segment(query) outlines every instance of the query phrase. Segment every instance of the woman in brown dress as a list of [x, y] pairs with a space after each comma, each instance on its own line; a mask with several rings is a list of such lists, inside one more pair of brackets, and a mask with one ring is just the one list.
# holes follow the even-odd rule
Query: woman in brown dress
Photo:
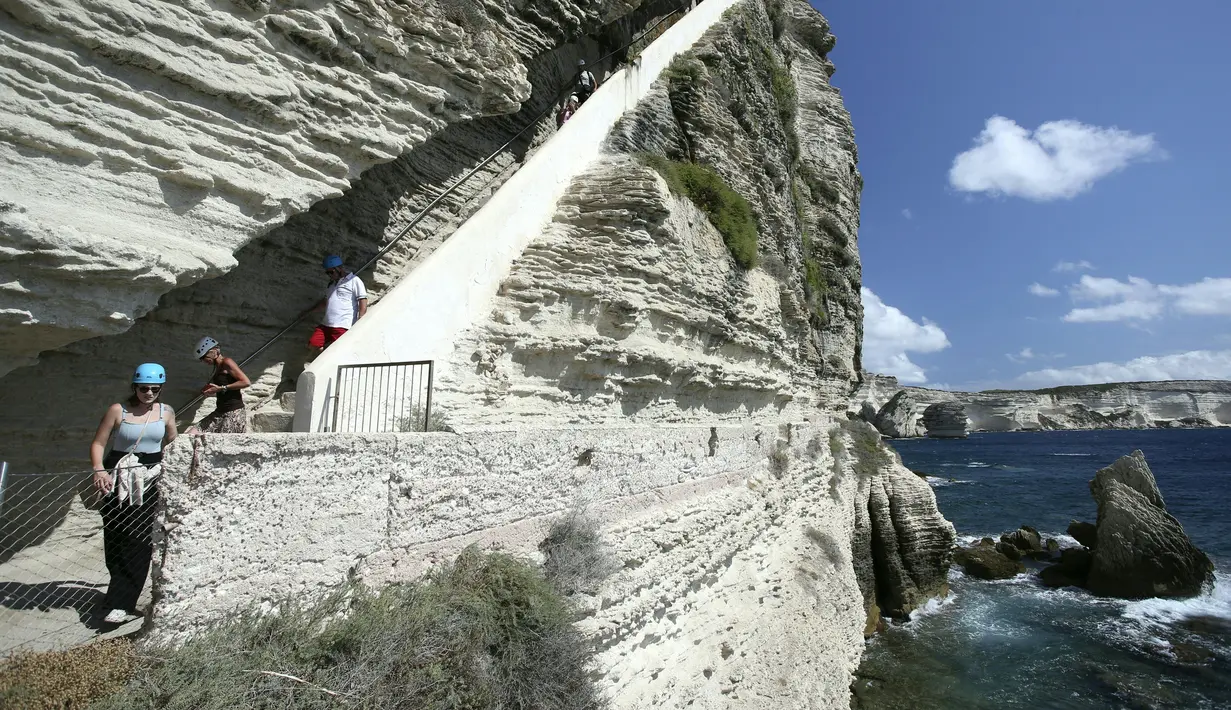
[[218, 342], [208, 335], [198, 343], [195, 353], [200, 360], [215, 368], [208, 383], [201, 391], [206, 396], [216, 396], [216, 408], [196, 425], [196, 431], [211, 433], [246, 433], [249, 428], [241, 390], [251, 385], [250, 380], [234, 360], [222, 354]]

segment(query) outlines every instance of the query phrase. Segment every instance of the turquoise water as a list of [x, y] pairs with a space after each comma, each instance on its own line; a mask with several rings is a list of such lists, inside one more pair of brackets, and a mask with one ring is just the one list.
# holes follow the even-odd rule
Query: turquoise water
[[1065, 545], [1077, 544], [1062, 534], [1070, 519], [1095, 521], [1095, 507], [1087, 486], [1095, 471], [1136, 448], [1145, 452], [1170, 512], [1178, 518], [1194, 541], [1214, 560], [1219, 580], [1211, 591], [1195, 599], [1127, 601], [1098, 599], [1078, 589], [1047, 590], [1028, 575], [997, 582], [976, 580], [951, 571], [951, 597], [869, 642], [857, 684], [860, 707], [881, 710], [927, 708], [965, 710], [1032, 708], [1231, 709], [1231, 589], [1231, 550], [1231, 430], [982, 433], [965, 440], [906, 440], [892, 442], [908, 467], [930, 475], [940, 508], [965, 542], [1030, 524]]

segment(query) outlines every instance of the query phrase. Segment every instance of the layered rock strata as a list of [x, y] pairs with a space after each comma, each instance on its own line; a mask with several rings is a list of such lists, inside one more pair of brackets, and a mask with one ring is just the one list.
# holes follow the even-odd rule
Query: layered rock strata
[[[261, 8], [201, 8], [201, 15], [182, 18], [187, 25], [251, 26], [255, 35], [195, 45], [185, 50], [202, 56], [194, 72], [210, 73], [209, 50], [228, 50], [216, 62], [247, 51], [261, 67], [260, 51], [272, 52], [269, 63], [287, 62], [286, 92], [307, 92], [298, 82], [337, 82], [339, 93], [373, 72], [391, 81], [432, 83], [450, 109], [431, 115], [431, 123], [398, 125], [405, 141], [398, 156], [360, 158], [376, 145], [360, 127], [378, 124], [396, 95], [356, 106], [307, 96], [278, 108], [306, 125], [301, 130], [327, 136], [302, 147], [338, 151], [344, 194], [305, 184], [302, 199], [280, 199], [277, 209], [246, 232], [240, 222], [222, 220], [208, 233], [195, 229], [197, 209], [181, 213], [130, 186], [104, 200], [108, 214], [125, 215], [134, 234], [157, 233], [160, 241], [148, 249], [135, 241], [116, 258], [70, 252], [58, 245], [63, 208], [47, 216], [50, 241], [29, 254], [14, 246], [13, 276], [0, 278], [44, 305], [13, 306], [23, 324], [4, 341], [24, 357], [72, 339], [77, 341], [44, 353], [37, 364], [0, 378], [0, 424], [8, 434], [5, 456], [16, 470], [27, 472], [82, 468], [85, 443], [106, 406], [124, 395], [132, 368], [141, 361], [163, 362], [171, 375], [162, 399], [176, 407], [194, 398], [208, 373], [191, 355], [191, 346], [204, 334], [214, 335], [237, 360], [255, 351], [322, 296], [321, 255], [333, 251], [360, 265], [409, 226], [409, 220], [474, 167], [480, 170], [420, 220], [365, 278], [374, 299], [421, 261], [488, 198], [555, 128], [552, 116], [536, 121], [575, 72], [579, 56], [592, 60], [677, 5], [657, 0], [645, 3], [558, 4], [542, 8], [429, 3], [409, 16], [398, 6], [325, 3], [315, 10], [293, 9], [278, 3]], [[197, 123], [166, 117], [167, 131], [209, 130], [218, 145], [208, 151], [216, 169], [258, 170], [242, 151], [225, 147], [232, 134], [207, 126], [209, 120], [244, 123], [243, 130], [267, 140], [293, 143], [302, 137], [249, 115], [242, 82], [228, 96], [199, 95], [150, 69], [124, 66], [47, 35], [23, 19], [1, 25], [5, 32], [33, 34], [75, 56], [93, 80], [132, 83], [167, 110], [205, 113]], [[385, 25], [397, 25], [403, 64], [387, 62], [378, 50], [372, 66], [337, 65], [311, 51], [261, 39], [282, 13], [304, 18], [312, 14], [361, 17], [373, 29], [361, 41], [379, 43]], [[252, 408], [291, 388], [307, 354], [304, 343], [314, 321], [311, 317], [245, 367], [256, 384], [244, 394]], [[66, 163], [55, 170], [86, 170], [54, 191], [65, 204], [76, 202], [92, 229], [103, 230], [110, 222], [88, 216], [101, 207], [77, 192], [112, 189], [89, 172], [102, 163], [74, 167]], [[177, 259], [191, 257], [181, 241], [161, 237], [181, 234], [193, 249], [217, 252], [224, 266], [180, 274]], [[58, 174], [20, 161], [7, 163], [7, 190], [18, 190]], [[104, 328], [54, 309], [73, 307], [77, 298], [104, 315], [128, 314]], [[165, 266], [167, 284], [145, 290], [133, 264], [145, 257]], [[56, 23], [85, 23], [107, 3], [92, 3], [55, 18]], [[90, 249], [108, 250], [117, 235], [80, 229], [78, 235]], [[493, 40], [503, 47], [497, 55], [465, 54], [469, 46]], [[42, 396], [63, 405], [32, 412], [18, 404]], [[488, 96], [502, 80], [518, 89], [499, 100]], [[121, 19], [149, 10], [127, 5], [107, 12]], [[332, 127], [313, 128], [314, 110], [334, 116]], [[138, 208], [165, 220], [148, 229], [141, 226]], [[20, 46], [4, 46], [11, 62], [21, 62]], [[63, 110], [85, 111], [99, 101], [84, 100]], [[35, 275], [46, 265], [46, 279], [72, 278], [61, 287]], [[168, 41], [155, 31], [141, 40], [152, 45]], [[135, 166], [123, 176], [130, 182], [145, 179]], [[399, 78], [402, 65], [418, 67], [421, 73]], [[39, 331], [50, 335], [36, 347], [26, 345]], [[193, 415], [207, 414], [213, 402], [207, 401]], [[361, 63], [372, 58], [360, 52], [351, 59]], [[77, 132], [91, 131], [87, 115]], [[208, 190], [202, 206], [216, 201]], [[0, 241], [18, 233], [2, 230]]]
[[1127, 598], [1160, 597], [1184, 597], [1196, 595], [1213, 582], [1213, 566], [1208, 557], [1191, 542], [1179, 521], [1169, 514], [1154, 478], [1141, 451], [1135, 451], [1098, 472], [1089, 486], [1098, 506], [1097, 534], [1086, 586], [1095, 594]]
[[923, 436], [926, 432], [922, 422], [922, 414], [923, 410], [910, 392], [904, 390], [896, 393], [874, 414], [873, 418], [867, 420], [873, 424], [881, 434], [894, 438], [907, 438]]
[[964, 405], [958, 402], [943, 402], [928, 406], [924, 411], [922, 417], [922, 424], [928, 437], [935, 438], [966, 438], [968, 421]]
[[[824, 19], [803, 2], [742, 3], [706, 34], [617, 126], [607, 144], [613, 154], [597, 162], [569, 187], [552, 222], [515, 263], [485, 323], [477, 324], [459, 343], [438, 401], [452, 422], [466, 427], [520, 421], [685, 420], [802, 417], [818, 408], [843, 409], [858, 367], [861, 324], [856, 243], [860, 183], [850, 121], [837, 92], [826, 82], [833, 68], [825, 56], [834, 43]], [[665, 181], [638, 156], [646, 153], [707, 165], [752, 205], [758, 228], [758, 266], [747, 270], [733, 262], [716, 227], [686, 196], [673, 194]]]
[[[1121, 383], [1016, 391], [959, 392], [897, 386], [893, 379], [864, 372], [865, 384], [855, 391], [850, 410], [859, 412], [876, 411], [867, 421], [877, 422], [881, 412], [901, 393], [908, 394], [918, 419], [927, 407], [944, 402], [959, 402], [964, 406], [971, 431], [1007, 431], [1231, 426], [1231, 381], [1176, 381]], [[910, 420], [912, 416], [896, 404], [887, 413], [881, 432], [888, 436], [909, 436], [897, 422]]]
[[[823, 422], [777, 427], [573, 427], [449, 434], [207, 436], [197, 465], [187, 444], [174, 446], [167, 459], [166, 516], [171, 528], [156, 578], [155, 636], [177, 640], [242, 606], [268, 604], [289, 595], [303, 599], [354, 577], [376, 585], [412, 578], [471, 543], [533, 557], [556, 516], [583, 507], [596, 519], [619, 569], [580, 602], [584, 609], [582, 627], [600, 647], [601, 682], [617, 708], [669, 707], [845, 708], [863, 644], [866, 574], [886, 605], [916, 605], [943, 580], [953, 528], [939, 516], [930, 490], [883, 449], [871, 451], [880, 462], [868, 477], [853, 435]], [[304, 487], [304, 475], [326, 466], [332, 475]]]
[[842, 434], [834, 433], [831, 445], [836, 451], [835, 481], [839, 471], [849, 471], [858, 482], [852, 543], [855, 570], [867, 613], [866, 635], [879, 628], [882, 616], [907, 621], [913, 611], [932, 598], [945, 596], [948, 592], [947, 575], [955, 534], [954, 527], [937, 511], [934, 492], [924, 480], [904, 467], [896, 453], [884, 446], [868, 425], [855, 422], [842, 428]]

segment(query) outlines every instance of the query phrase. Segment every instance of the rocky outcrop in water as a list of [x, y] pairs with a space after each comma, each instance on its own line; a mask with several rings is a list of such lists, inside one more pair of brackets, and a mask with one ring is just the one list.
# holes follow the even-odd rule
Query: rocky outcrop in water
[[[1025, 571], [1025, 567], [1020, 561], [1020, 553], [1006, 554], [1000, 547], [989, 540], [985, 540], [954, 552], [953, 561], [968, 575], [976, 578], [988, 580], [1007, 579]], [[1009, 545], [1008, 550], [1016, 549]]]
[[881, 434], [894, 438], [907, 438], [923, 436], [926, 432], [922, 424], [919, 404], [910, 392], [903, 390], [894, 395], [870, 420]]
[[923, 411], [922, 424], [929, 438], [965, 438], [967, 434], [967, 419], [964, 405], [957, 402], [941, 402], [928, 407]]
[[1208, 557], [1191, 542], [1180, 523], [1168, 513], [1153, 475], [1141, 451], [1135, 451], [1098, 472], [1089, 485], [1098, 506], [1097, 537], [1086, 587], [1096, 594], [1125, 598], [1194, 596], [1213, 581], [1213, 566]]
[[[1059, 387], [1042, 390], [963, 392], [897, 386], [894, 379], [864, 372], [865, 385], [856, 390], [850, 409], [875, 422], [881, 410], [899, 393], [908, 393], [916, 408], [915, 415], [920, 416], [927, 407], [940, 402], [960, 402], [965, 408], [970, 431], [1010, 431], [1092, 429], [1191, 428], [1213, 426], [1231, 426], [1231, 381], [1177, 381], [1121, 383]], [[908, 414], [897, 412], [894, 416], [899, 419], [910, 419]], [[888, 430], [881, 430], [887, 436], [895, 436]], [[867, 411], [877, 412], [869, 417]]]
[[856, 575], [869, 615], [868, 634], [876, 629], [881, 616], [904, 620], [929, 599], [948, 594], [947, 574], [956, 535], [952, 525], [938, 511], [934, 493], [926, 481], [903, 466], [896, 454], [882, 444], [870, 426], [860, 421], [847, 424], [846, 455], [859, 480], [855, 509], [855, 527], [852, 540], [852, 554]]

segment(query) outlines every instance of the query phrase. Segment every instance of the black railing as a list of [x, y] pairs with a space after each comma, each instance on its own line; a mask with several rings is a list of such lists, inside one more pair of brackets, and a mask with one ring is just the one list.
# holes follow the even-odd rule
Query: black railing
[[339, 365], [335, 382], [331, 432], [419, 432], [440, 430], [441, 423], [432, 419], [432, 395], [433, 361]]
[[[363, 272], [385, 255], [447, 197], [494, 160], [529, 131], [534, 128], [555, 109], [562, 99], [574, 90], [580, 77], [581, 69], [574, 74], [570, 83], [558, 90], [552, 102], [502, 145], [433, 199], [421, 210], [383, 247], [359, 268], [355, 269], [355, 273]], [[596, 66], [633, 46], [643, 38], [651, 34], [663, 23], [679, 14], [686, 14], [696, 0], [688, 0], [643, 30], [624, 45], [599, 58], [591, 66]], [[304, 312], [237, 364], [245, 366], [302, 322], [312, 311]], [[206, 395], [198, 395], [176, 411], [185, 412], [203, 400]]]

